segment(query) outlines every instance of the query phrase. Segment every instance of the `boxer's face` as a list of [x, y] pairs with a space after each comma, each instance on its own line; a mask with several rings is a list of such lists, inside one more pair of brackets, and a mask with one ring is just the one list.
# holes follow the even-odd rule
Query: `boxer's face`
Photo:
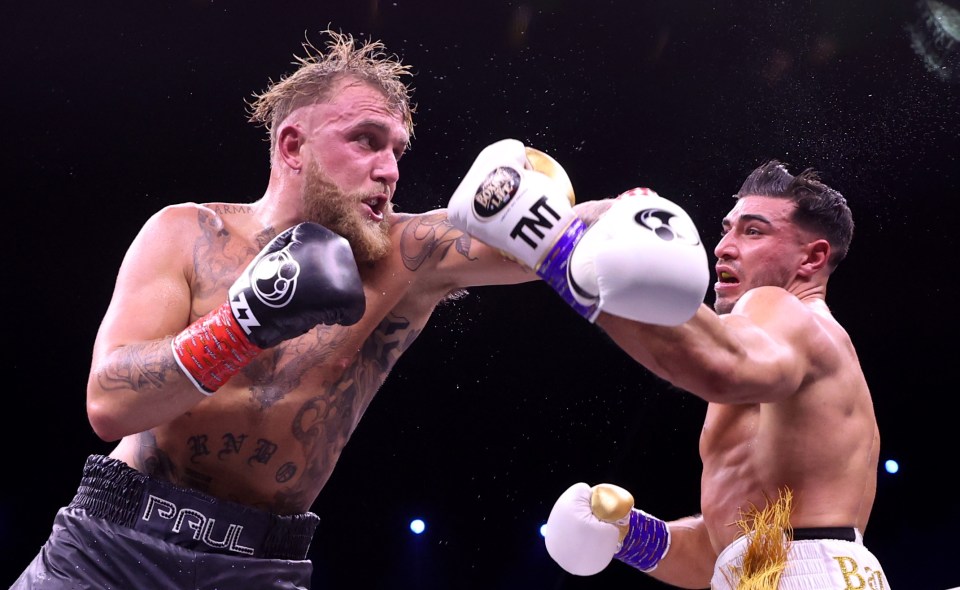
[[717, 257], [715, 290], [716, 296], [714, 307], [719, 314], [729, 313], [743, 294], [753, 288], [763, 286], [774, 286], [789, 288], [806, 256], [807, 237], [790, 221], [795, 205], [790, 199], [755, 196], [741, 197], [723, 221], [723, 235], [714, 252]]
[[401, 114], [390, 110], [382, 93], [370, 85], [349, 78], [337, 83], [328, 102], [308, 106], [301, 120], [304, 140], [302, 151], [304, 164], [303, 201], [305, 216], [326, 226], [347, 238], [353, 246], [359, 261], [377, 260], [389, 251], [388, 223], [392, 208], [392, 199], [399, 177], [398, 161], [405, 151], [409, 140]]

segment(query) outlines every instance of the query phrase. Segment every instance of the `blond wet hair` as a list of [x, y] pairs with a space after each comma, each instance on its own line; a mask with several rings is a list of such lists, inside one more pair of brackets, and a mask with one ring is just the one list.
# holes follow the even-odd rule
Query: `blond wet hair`
[[304, 56], [294, 56], [296, 69], [276, 82], [270, 80], [267, 89], [254, 95], [248, 103], [249, 121], [265, 127], [268, 131], [272, 158], [276, 145], [276, 131], [280, 124], [297, 108], [328, 100], [338, 81], [346, 77], [354, 78], [377, 88], [384, 94], [389, 108], [400, 115], [409, 137], [413, 137], [413, 115], [416, 106], [411, 102], [412, 90], [403, 80], [413, 72], [394, 54], [388, 53], [382, 42], [369, 39], [361, 41], [346, 33], [326, 29], [321, 33], [328, 38], [323, 51], [307, 39], [303, 44]]

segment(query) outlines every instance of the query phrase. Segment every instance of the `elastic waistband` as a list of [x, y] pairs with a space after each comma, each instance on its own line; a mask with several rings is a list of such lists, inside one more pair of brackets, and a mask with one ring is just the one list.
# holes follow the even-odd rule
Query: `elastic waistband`
[[813, 527], [809, 528], [793, 528], [793, 540], [797, 541], [802, 540], [834, 539], [853, 542], [857, 542], [857, 530], [852, 527]]
[[304, 560], [320, 518], [311, 513], [283, 516], [215, 498], [206, 494], [152, 478], [121, 461], [101, 455], [90, 455], [85, 464], [79, 489], [68, 507], [83, 509], [88, 515], [130, 528], [195, 551], [274, 559]]

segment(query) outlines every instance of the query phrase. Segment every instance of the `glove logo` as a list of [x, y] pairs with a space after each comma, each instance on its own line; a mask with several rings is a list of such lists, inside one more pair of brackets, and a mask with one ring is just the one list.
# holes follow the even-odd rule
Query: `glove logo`
[[474, 197], [473, 209], [477, 217], [488, 218], [495, 216], [506, 207], [517, 193], [521, 181], [519, 172], [510, 167], [498, 167], [489, 173], [480, 185]]
[[633, 217], [636, 223], [650, 230], [663, 241], [672, 241], [676, 240], [694, 246], [698, 246], [700, 242], [697, 230], [687, 218], [666, 210], [653, 208], [640, 211]]
[[260, 260], [253, 269], [251, 275], [251, 287], [258, 300], [268, 307], [279, 308], [286, 306], [292, 299], [296, 291], [297, 279], [301, 270], [299, 263], [290, 254], [285, 248]]

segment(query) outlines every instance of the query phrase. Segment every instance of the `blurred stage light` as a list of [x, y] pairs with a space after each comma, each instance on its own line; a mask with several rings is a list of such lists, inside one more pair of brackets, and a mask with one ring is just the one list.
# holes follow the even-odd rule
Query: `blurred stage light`
[[897, 461], [889, 459], [884, 462], [884, 466], [887, 472], [891, 474], [897, 473], [899, 470], [899, 465]]
[[420, 519], [413, 519], [410, 524], [409, 527], [412, 532], [419, 535], [424, 532], [425, 528], [425, 522]]
[[937, 0], [920, 0], [916, 5], [919, 13], [915, 21], [907, 27], [914, 51], [922, 58], [928, 70], [947, 82], [960, 83], [960, 6]]
[[540, 532], [541, 537], [545, 537], [546, 525], [546, 523], [545, 523], [541, 525], [539, 530]]

